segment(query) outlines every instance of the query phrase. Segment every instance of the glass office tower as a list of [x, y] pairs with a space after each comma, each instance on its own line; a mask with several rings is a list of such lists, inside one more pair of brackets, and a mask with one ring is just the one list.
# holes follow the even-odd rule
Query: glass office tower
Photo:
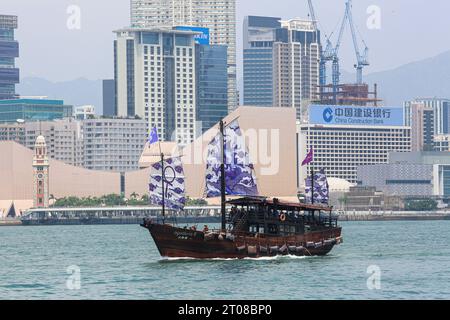
[[228, 114], [228, 110], [227, 63], [227, 46], [223, 46], [215, 45], [211, 46], [205, 45], [197, 45], [196, 55], [197, 69], [197, 121], [201, 122], [202, 133], [204, 133], [216, 124]]
[[18, 26], [17, 16], [5, 15], [0, 15], [0, 100], [16, 98], [15, 85], [19, 83], [19, 69], [15, 67], [15, 58], [19, 57], [19, 45], [17, 41], [15, 41], [14, 35], [14, 31]]

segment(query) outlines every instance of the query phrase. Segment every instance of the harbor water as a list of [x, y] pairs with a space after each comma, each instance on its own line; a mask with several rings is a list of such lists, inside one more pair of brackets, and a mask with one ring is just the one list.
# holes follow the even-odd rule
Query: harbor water
[[169, 260], [161, 258], [147, 230], [135, 225], [64, 226], [0, 227], [0, 299], [258, 299], [450, 299], [450, 221], [393, 221], [389, 222], [342, 222], [344, 243], [336, 248], [327, 257], [282, 257], [253, 260]]

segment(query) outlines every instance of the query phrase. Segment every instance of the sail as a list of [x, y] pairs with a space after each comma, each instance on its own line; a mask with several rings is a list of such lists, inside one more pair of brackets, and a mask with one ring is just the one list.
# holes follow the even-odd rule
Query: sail
[[162, 206], [163, 202], [163, 196], [162, 183], [164, 178], [164, 203], [167, 208], [175, 210], [183, 210], [186, 202], [185, 191], [185, 177], [182, 162], [180, 157], [164, 159], [164, 174], [162, 174], [162, 166], [161, 161], [152, 165], [149, 188], [149, 196], [151, 204]]
[[[250, 159], [249, 154], [245, 146], [245, 140], [243, 136], [237, 119], [224, 129], [224, 137], [225, 141], [224, 145], [225, 153], [225, 175], [226, 195], [250, 196], [254, 196], [258, 195], [258, 191], [254, 166]], [[206, 178], [206, 198], [219, 197], [221, 194], [221, 145], [221, 137], [219, 133], [211, 142], [208, 147]]]
[[[314, 204], [328, 204], [329, 200], [329, 187], [324, 168], [318, 172], [314, 174]], [[308, 176], [305, 180], [306, 184], [305, 193], [306, 202], [311, 203], [311, 176]]]

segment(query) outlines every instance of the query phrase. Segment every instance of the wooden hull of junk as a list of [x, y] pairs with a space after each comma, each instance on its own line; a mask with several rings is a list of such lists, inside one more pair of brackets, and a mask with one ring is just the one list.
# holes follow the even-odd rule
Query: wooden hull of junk
[[173, 258], [213, 259], [215, 258], [232, 259], [255, 258], [283, 255], [306, 256], [323, 256], [328, 254], [334, 247], [342, 242], [340, 227], [326, 229], [318, 231], [314, 231], [300, 235], [284, 236], [276, 236], [242, 233], [222, 233], [216, 232], [206, 233], [199, 231], [174, 227], [170, 225], [157, 224], [147, 220], [142, 226], [148, 229], [162, 257]]

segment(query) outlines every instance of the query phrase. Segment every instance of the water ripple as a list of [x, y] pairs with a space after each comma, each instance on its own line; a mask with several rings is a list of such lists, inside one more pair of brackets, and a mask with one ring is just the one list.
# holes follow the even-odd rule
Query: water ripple
[[[148, 232], [137, 226], [69, 226], [0, 228], [0, 238], [2, 245], [2, 262], [0, 266], [0, 294], [7, 299], [119, 299], [361, 299], [450, 299], [450, 275], [448, 271], [450, 267], [450, 221], [442, 222], [353, 222], [343, 223], [344, 245], [335, 248], [327, 257], [295, 257], [289, 256], [254, 259], [214, 259], [206, 260], [161, 258]], [[372, 265], [380, 268], [380, 290], [370, 290], [367, 285], [368, 277], [367, 268]], [[72, 266], [79, 268], [80, 289], [76, 290], [69, 289], [68, 282], [76, 279], [76, 275], [67, 270]]]

